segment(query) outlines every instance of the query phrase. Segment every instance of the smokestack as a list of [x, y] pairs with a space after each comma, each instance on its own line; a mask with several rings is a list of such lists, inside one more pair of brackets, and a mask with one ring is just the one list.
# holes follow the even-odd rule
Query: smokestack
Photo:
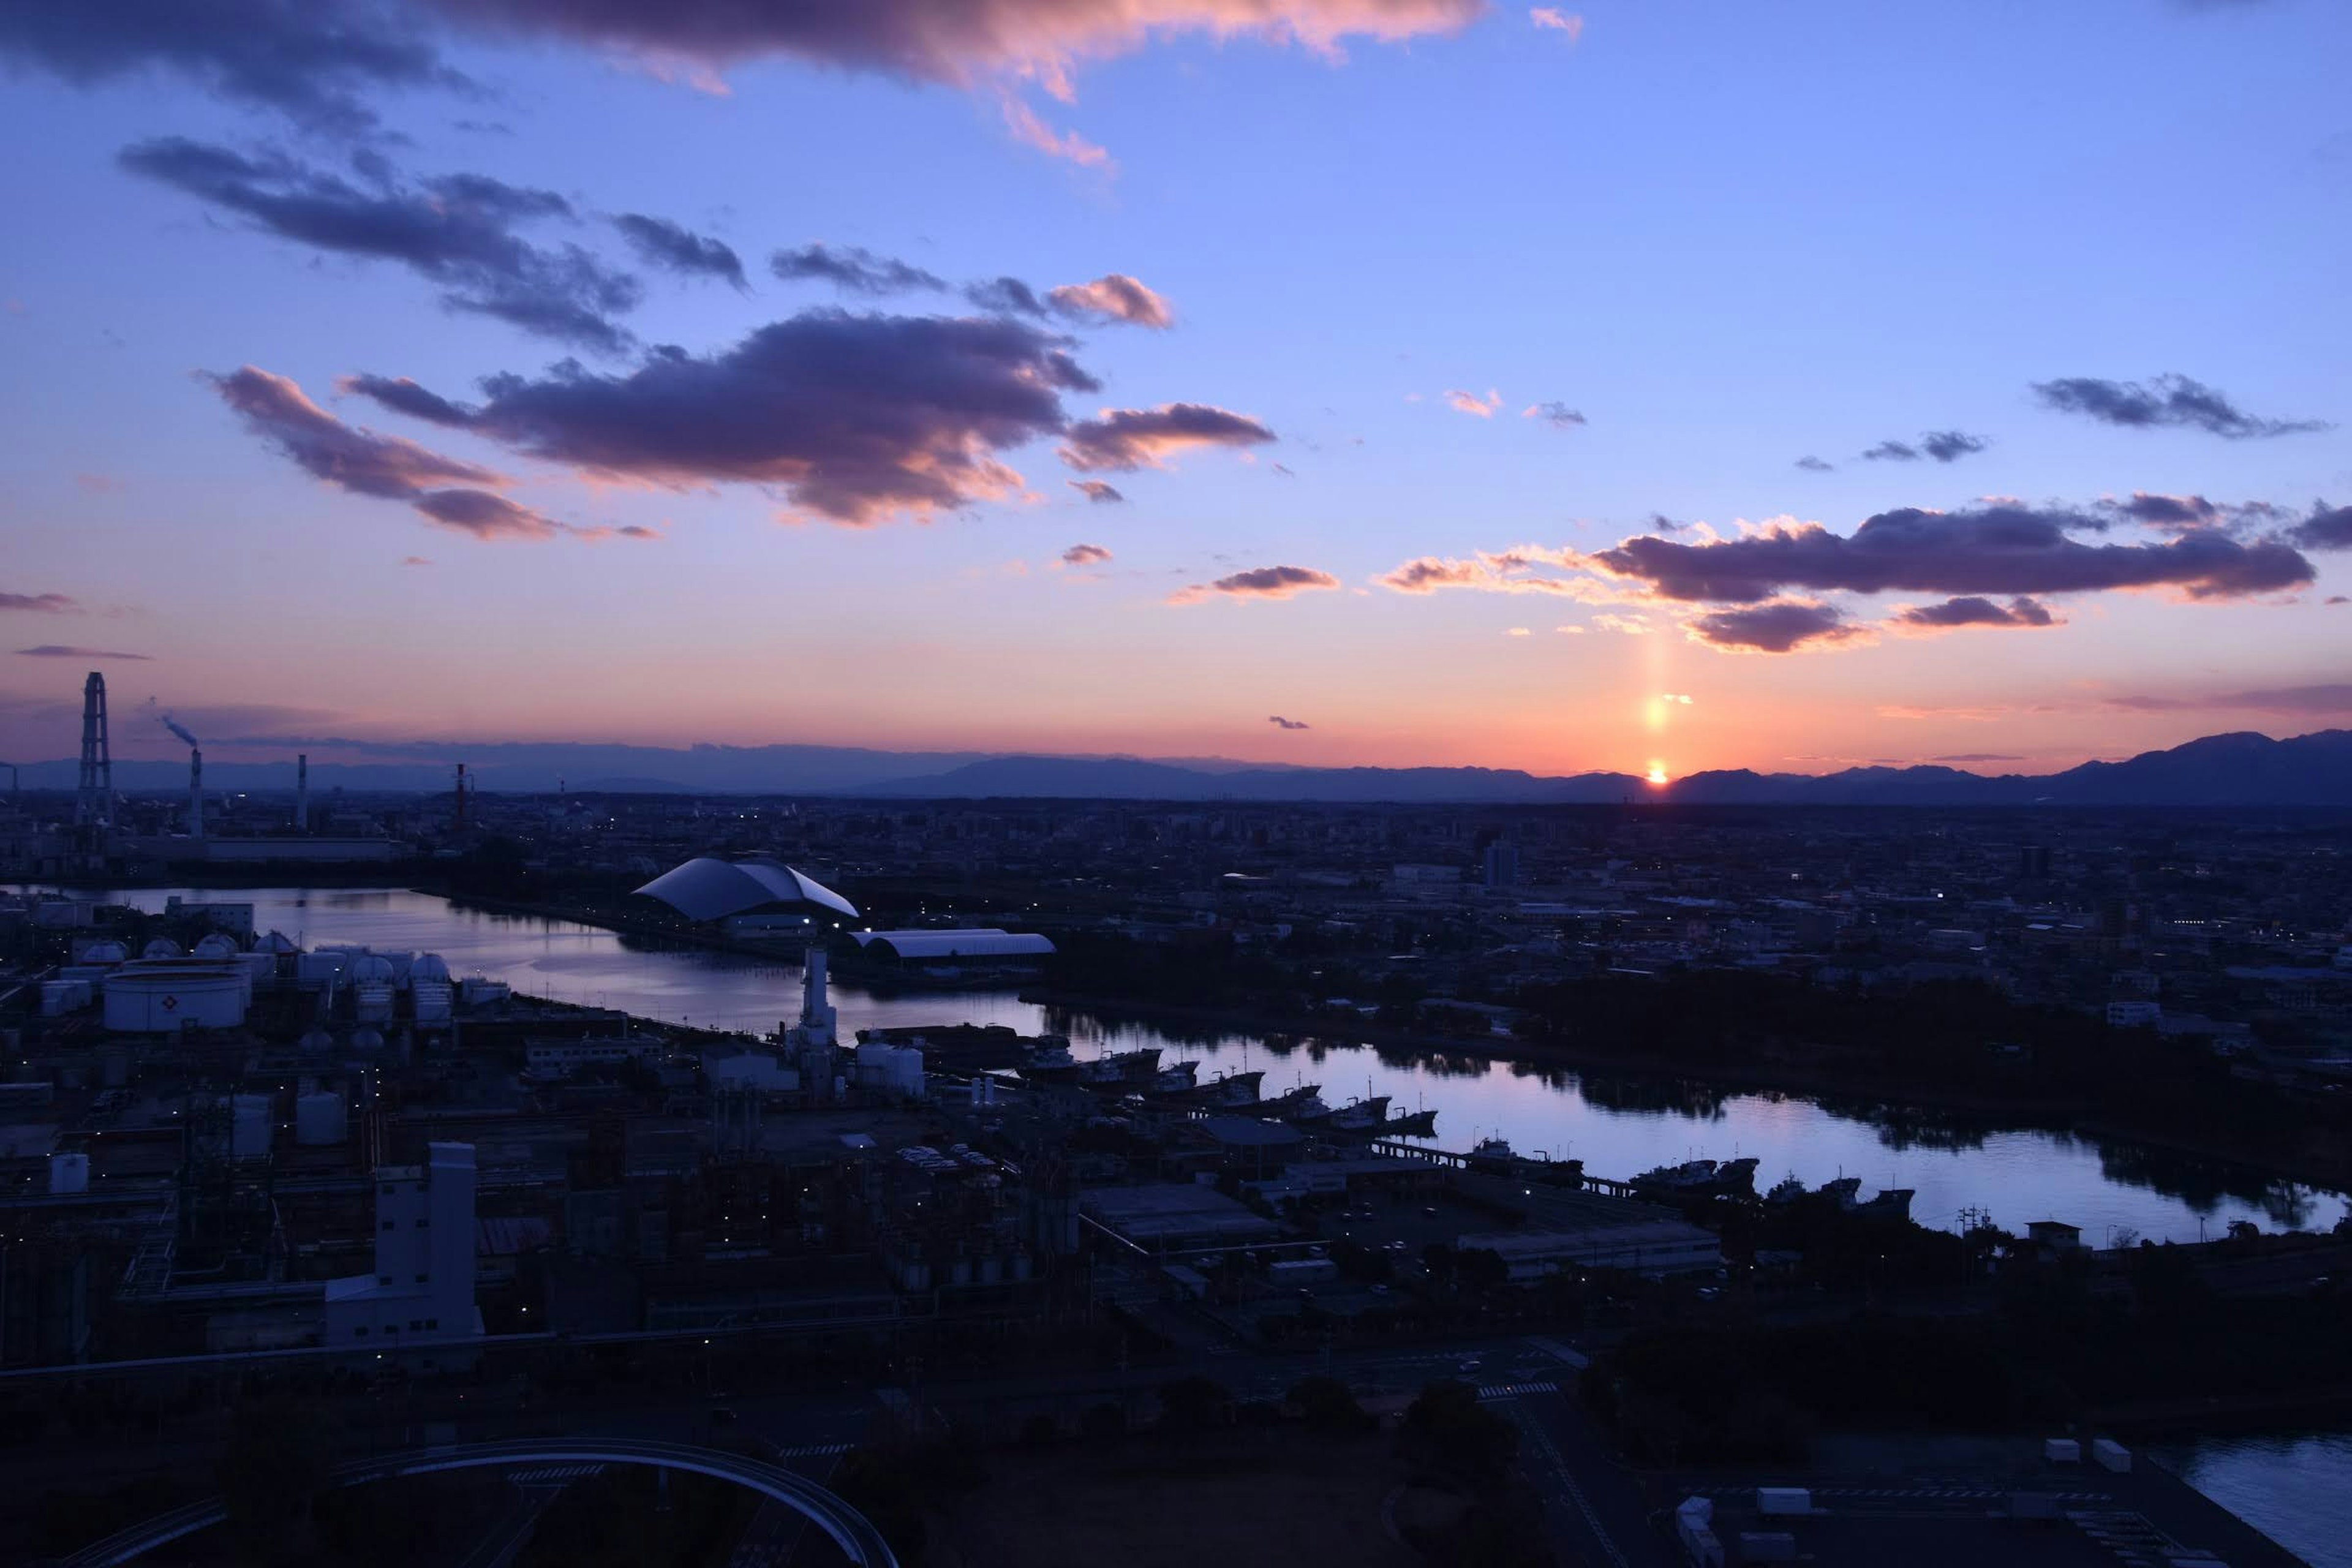
[[203, 770], [201, 749], [191, 748], [189, 837], [193, 839], [202, 839], [204, 836]]
[[456, 764], [456, 784], [453, 826], [461, 828], [465, 826], [467, 784], [466, 766], [462, 762]]
[[309, 798], [307, 771], [307, 754], [298, 754], [298, 772], [294, 822], [297, 831], [307, 831]]
[[107, 701], [103, 673], [93, 671], [88, 675], [85, 686], [81, 744], [76, 809], [76, 826], [85, 828], [101, 827], [111, 823], [112, 795]]

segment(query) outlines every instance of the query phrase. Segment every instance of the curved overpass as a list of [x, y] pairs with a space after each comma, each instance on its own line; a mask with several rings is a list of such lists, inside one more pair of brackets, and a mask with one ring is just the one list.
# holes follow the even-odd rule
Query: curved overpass
[[[641, 1465], [703, 1474], [746, 1487], [803, 1515], [835, 1542], [856, 1568], [898, 1568], [897, 1560], [879, 1532], [861, 1513], [830, 1490], [784, 1468], [730, 1452], [680, 1444], [619, 1438], [560, 1438], [455, 1445], [406, 1451], [342, 1465], [330, 1473], [332, 1484], [342, 1487], [449, 1470], [535, 1463], [585, 1462]], [[61, 1560], [66, 1568], [110, 1568], [226, 1520], [226, 1506], [217, 1499], [187, 1506], [124, 1530]]]

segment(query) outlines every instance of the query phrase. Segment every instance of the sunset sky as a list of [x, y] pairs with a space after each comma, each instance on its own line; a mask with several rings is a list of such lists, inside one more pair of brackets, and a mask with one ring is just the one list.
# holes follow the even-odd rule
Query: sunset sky
[[151, 697], [226, 758], [281, 755], [285, 737], [824, 743], [1534, 769], [1822, 771], [1873, 760], [2041, 772], [2231, 729], [2290, 735], [2352, 721], [2352, 8], [2332, 0], [1609, 1], [1533, 8], [1466, 0], [23, 0], [0, 11], [0, 757], [70, 756], [84, 671], [108, 674], [118, 756], [170, 755]]

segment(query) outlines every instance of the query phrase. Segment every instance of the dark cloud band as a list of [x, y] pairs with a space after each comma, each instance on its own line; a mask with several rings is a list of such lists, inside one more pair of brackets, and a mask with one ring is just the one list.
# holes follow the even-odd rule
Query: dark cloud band
[[2033, 384], [2032, 390], [2046, 406], [2124, 428], [2179, 427], [2198, 429], [2229, 439], [2263, 438], [2330, 429], [2326, 421], [2265, 418], [2246, 413], [2220, 391], [2184, 375], [2166, 374], [2144, 384], [2090, 377], [2074, 377]]
[[2198, 599], [2242, 596], [2302, 586], [2314, 579], [2313, 566], [2292, 545], [2273, 541], [2242, 542], [2213, 530], [2189, 531], [2161, 543], [2087, 544], [2069, 536], [2069, 530], [2097, 527], [2098, 520], [2081, 513], [2000, 506], [1947, 513], [1907, 509], [1876, 514], [1846, 537], [1815, 524], [1779, 526], [1748, 537], [1696, 545], [1640, 535], [1587, 558], [1610, 575], [1640, 582], [1662, 597], [1689, 602], [1756, 603], [1787, 591], [1927, 592], [1956, 595], [2032, 595], [2143, 587], [2174, 587]]

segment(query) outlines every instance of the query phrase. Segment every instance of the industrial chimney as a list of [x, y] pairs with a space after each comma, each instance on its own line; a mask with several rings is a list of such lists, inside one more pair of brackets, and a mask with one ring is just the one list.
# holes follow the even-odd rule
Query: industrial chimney
[[298, 754], [298, 772], [294, 822], [296, 831], [308, 831], [308, 801], [307, 754]]
[[113, 798], [106, 692], [102, 673], [92, 671], [88, 675], [85, 687], [80, 757], [76, 807], [76, 826], [86, 829], [104, 826], [110, 822]]
[[189, 836], [193, 839], [200, 839], [204, 837], [203, 769], [201, 750], [191, 747]]

